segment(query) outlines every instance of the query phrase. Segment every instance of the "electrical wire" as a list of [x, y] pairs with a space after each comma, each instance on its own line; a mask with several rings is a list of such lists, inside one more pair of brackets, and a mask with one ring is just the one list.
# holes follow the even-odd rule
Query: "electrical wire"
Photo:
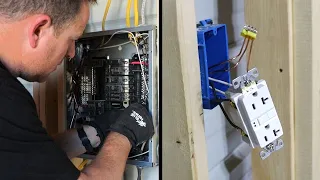
[[247, 73], [249, 71], [251, 56], [253, 44], [254, 39], [253, 41], [252, 39], [250, 46], [248, 55], [247, 66]]
[[227, 114], [225, 109], [224, 108], [220, 102], [219, 104], [218, 104], [222, 111], [225, 117], [231, 126], [241, 131], [242, 134], [245, 132], [239, 127], [233, 123]]
[[[225, 92], [224, 92], [220, 90], [215, 88], [215, 91], [220, 93], [224, 95], [225, 95]], [[210, 89], [214, 89], [210, 86], [209, 87]]]
[[90, 160], [84, 159], [82, 163], [78, 166], [78, 170], [82, 171], [89, 161]]
[[126, 12], [126, 23], [127, 27], [130, 27], [131, 26], [130, 23], [131, 7], [132, 2], [133, 1], [129, 0], [128, 1]]
[[225, 95], [225, 92], [224, 92], [220, 90], [215, 88], [215, 91], [220, 93], [224, 95]]
[[143, 0], [141, 8], [141, 25], [145, 25], [145, 12], [146, 4], [146, 0]]
[[233, 85], [227, 82], [216, 79], [209, 77], [207, 78], [210, 80], [221, 84], [226, 85], [231, 87]]
[[138, 26], [139, 24], [139, 15], [138, 4], [138, 0], [134, 0], [134, 18], [135, 26]]
[[145, 75], [144, 71], [143, 62], [142, 62], [139, 50], [138, 45], [136, 38], [133, 33], [128, 31], [132, 36], [134, 41], [134, 45], [135, 45], [138, 55], [138, 57], [139, 59], [142, 72], [142, 76], [146, 87], [147, 92], [149, 93], [149, 90]]
[[[233, 69], [237, 67], [240, 63], [248, 47], [250, 40], [250, 38], [246, 44], [245, 43], [245, 48], [243, 52], [241, 54], [238, 60], [234, 66], [228, 69], [222, 70], [217, 70], [210, 73], [220, 72], [224, 72], [231, 71], [231, 69]], [[229, 59], [228, 63], [230, 61]], [[233, 57], [232, 59], [234, 59]]]
[[95, 50], [100, 50], [114, 48], [125, 45], [133, 43], [130, 41], [128, 41], [126, 42], [115, 45], [108, 46], [94, 49], [91, 50], [97, 51]]
[[120, 30], [118, 31], [117, 31], [111, 35], [111, 37], [106, 41], [108, 42], [104, 42], [99, 46], [101, 47], [107, 45], [112, 39], [116, 34], [123, 33], [127, 33], [130, 31]]
[[146, 142], [145, 141], [142, 145], [141, 150], [142, 152], [146, 144]]
[[142, 178], [142, 167], [138, 166], [136, 166], [137, 168], [138, 173], [137, 178], [137, 180], [141, 180]]
[[245, 38], [243, 42], [242, 46], [239, 53], [234, 57], [230, 59], [219, 63], [211, 66], [210, 65], [209, 69], [219, 66], [226, 63], [229, 63], [240, 57], [245, 51], [243, 51], [245, 46], [245, 44], [246, 46], [248, 42], [248, 38]]
[[70, 124], [69, 130], [70, 129], [72, 129], [72, 127], [76, 114], [75, 110]]
[[105, 10], [102, 22], [102, 29], [104, 32], [105, 28], [105, 24], [108, 12], [109, 12], [109, 10], [111, 3], [112, 0], [108, 0]]
[[[132, 41], [129, 41], [115, 45], [108, 46], [106, 47], [102, 47], [108, 44], [114, 36], [114, 35], [119, 33], [123, 31], [118, 31], [116, 32], [110, 37], [106, 43], [103, 42], [100, 47], [101, 48], [91, 49], [89, 50], [100, 50], [114, 48], [125, 45], [132, 43]], [[148, 40], [149, 35], [146, 33], [141, 33], [143, 34], [138, 34], [142, 36], [142, 35], [146, 36], [148, 36], [144, 38], [142, 42], [146, 40], [147, 38]], [[141, 45], [141, 43], [138, 44]]]
[[148, 151], [144, 152], [133, 156], [127, 157], [130, 159], [138, 157], [146, 154], [150, 152]]
[[[247, 136], [242, 129], [233, 123], [226, 112], [224, 108], [225, 107], [223, 107], [221, 102], [218, 103], [218, 104], [222, 111], [225, 117], [231, 126], [239, 130], [240, 130], [241, 134], [247, 137]], [[218, 98], [216, 91], [214, 90], [213, 89], [215, 89], [214, 83], [213, 82], [209, 82], [212, 88], [213, 92], [215, 99], [219, 99]]]

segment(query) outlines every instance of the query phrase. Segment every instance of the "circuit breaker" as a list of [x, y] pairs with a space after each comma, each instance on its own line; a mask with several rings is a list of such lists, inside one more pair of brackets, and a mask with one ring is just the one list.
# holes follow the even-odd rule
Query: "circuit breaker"
[[[66, 62], [65, 68], [66, 74], [65, 92], [66, 108], [66, 124], [67, 128], [73, 128], [84, 123], [81, 121], [94, 121], [96, 117], [109, 111], [116, 110], [120, 111], [126, 108], [131, 104], [136, 102], [144, 105], [149, 110], [152, 115], [156, 129], [156, 133], [150, 141], [132, 149], [128, 158], [128, 164], [131, 164], [143, 167], [150, 167], [158, 165], [158, 136], [157, 132], [158, 122], [158, 69], [155, 52], [156, 40], [156, 26], [140, 26], [140, 27], [103, 31], [99, 32], [87, 33], [76, 42], [76, 54], [74, 58]], [[81, 156], [84, 158], [94, 158], [98, 152], [91, 154], [85, 154]]]

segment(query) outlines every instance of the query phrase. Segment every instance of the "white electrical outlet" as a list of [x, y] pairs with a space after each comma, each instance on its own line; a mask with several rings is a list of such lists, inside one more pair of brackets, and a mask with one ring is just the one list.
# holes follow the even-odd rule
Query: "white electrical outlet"
[[263, 79], [257, 83], [257, 88], [253, 91], [245, 94], [239, 98], [239, 105], [242, 106], [242, 111], [240, 112], [246, 120], [250, 122], [251, 126], [249, 129], [254, 132], [251, 134], [255, 134], [255, 138], [256, 142], [253, 142], [263, 148], [283, 135], [282, 127], [275, 108], [268, 88], [266, 83]]
[[233, 87], [228, 90], [226, 94], [234, 104], [235, 108], [230, 111], [233, 122], [242, 129], [247, 136], [245, 136], [242, 138], [254, 148], [259, 147], [264, 150], [260, 153], [261, 158], [264, 159], [268, 157], [271, 153], [282, 148], [283, 146], [283, 142], [280, 138], [283, 134], [283, 130], [275, 107], [270, 93], [267, 85], [266, 81], [262, 80], [256, 82], [258, 76], [258, 72], [256, 68], [254, 68], [246, 74], [237, 78], [233, 82]]

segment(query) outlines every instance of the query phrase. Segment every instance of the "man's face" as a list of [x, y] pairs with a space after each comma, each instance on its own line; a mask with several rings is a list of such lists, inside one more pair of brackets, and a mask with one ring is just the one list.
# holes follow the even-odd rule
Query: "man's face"
[[30, 36], [27, 44], [28, 48], [22, 51], [22, 55], [24, 52], [28, 54], [25, 59], [21, 61], [22, 65], [21, 76], [25, 79], [31, 81], [36, 81], [41, 82], [45, 81], [50, 74], [51, 73], [56, 70], [57, 66], [61, 64], [65, 57], [74, 57], [75, 53], [75, 42], [82, 34], [88, 21], [89, 17], [89, 7], [88, 3], [83, 3], [79, 14], [70, 25], [66, 28], [60, 31], [57, 36], [55, 28], [51, 27], [47, 28], [43, 28], [43, 32], [39, 33], [39, 37], [35, 38], [40, 40], [38, 40], [35, 48], [29, 48], [30, 40]]

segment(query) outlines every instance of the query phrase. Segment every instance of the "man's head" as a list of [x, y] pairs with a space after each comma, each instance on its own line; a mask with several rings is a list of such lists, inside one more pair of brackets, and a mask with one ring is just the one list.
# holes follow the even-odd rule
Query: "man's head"
[[37, 1], [31, 0], [2, 0], [0, 6], [0, 58], [4, 64], [8, 67], [11, 72], [18, 76], [30, 81], [44, 81], [50, 73], [54, 71], [58, 65], [62, 63], [64, 57], [73, 57], [75, 52], [75, 41], [82, 35], [89, 18], [89, 4], [97, 2], [94, 0], [41, 0]]

